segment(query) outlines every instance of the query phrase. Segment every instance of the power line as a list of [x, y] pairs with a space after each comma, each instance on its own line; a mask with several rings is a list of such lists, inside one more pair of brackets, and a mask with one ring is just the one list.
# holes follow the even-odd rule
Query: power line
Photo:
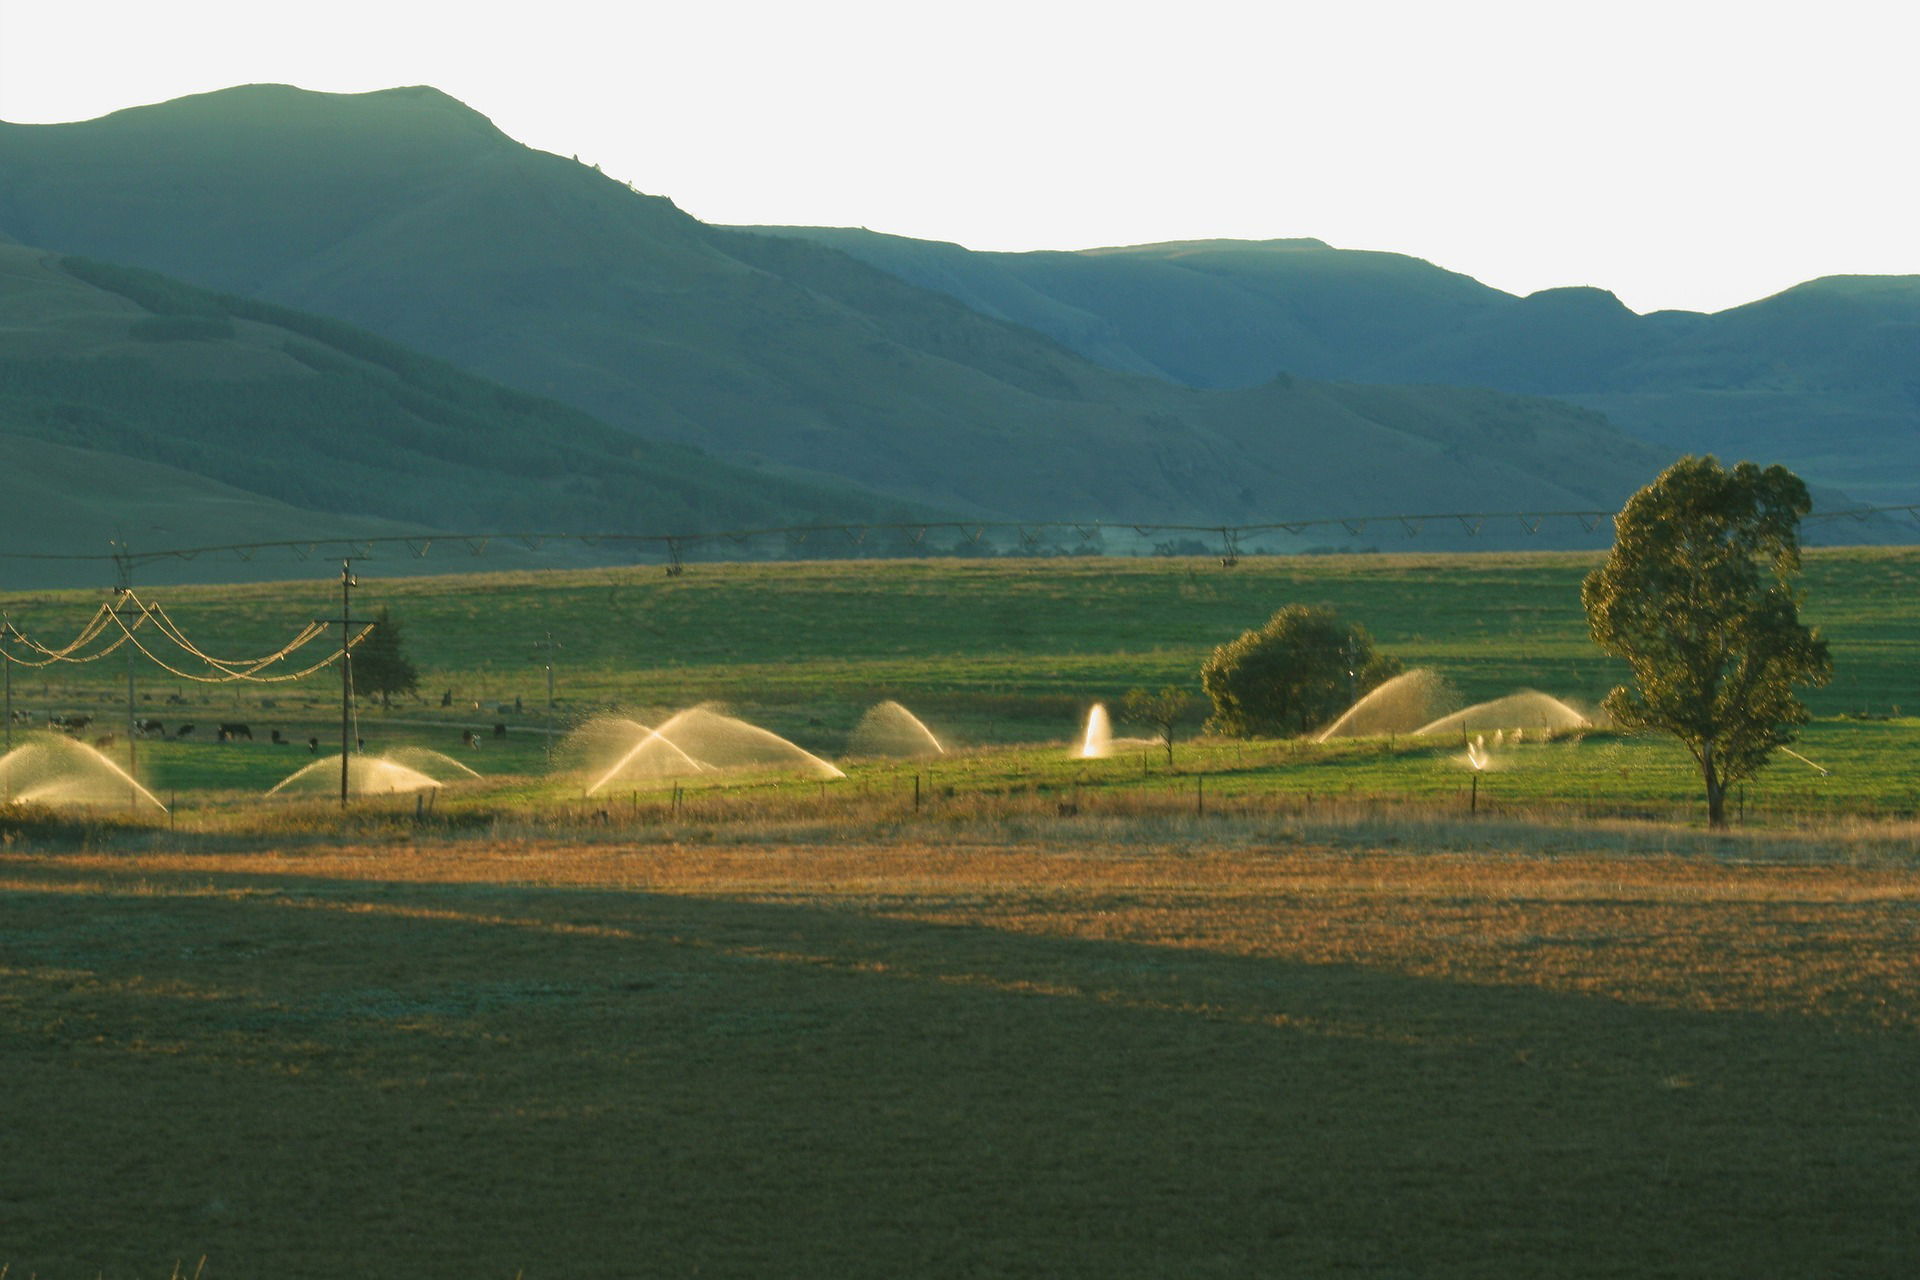
[[[280, 663], [327, 631], [328, 621], [311, 620], [284, 647], [260, 657], [238, 660], [221, 660], [205, 652], [178, 627], [159, 605], [143, 601], [129, 588], [118, 589], [118, 604], [102, 604], [74, 639], [59, 649], [48, 648], [9, 622], [0, 623], [5, 638], [46, 656], [38, 660], [21, 658], [0, 645], [0, 659], [10, 666], [38, 668], [64, 663], [77, 665], [99, 661], [129, 644], [158, 667], [179, 678], [199, 683], [284, 683], [302, 679], [329, 666], [372, 631], [370, 623], [355, 634], [350, 629], [343, 649], [301, 670], [262, 675], [262, 670]], [[188, 655], [202, 662], [213, 674], [190, 671], [166, 659], [143, 642], [136, 633], [150, 622], [154, 630]], [[82, 651], [112, 627], [121, 634], [109, 644], [89, 652]], [[133, 615], [131, 623], [123, 614]]]

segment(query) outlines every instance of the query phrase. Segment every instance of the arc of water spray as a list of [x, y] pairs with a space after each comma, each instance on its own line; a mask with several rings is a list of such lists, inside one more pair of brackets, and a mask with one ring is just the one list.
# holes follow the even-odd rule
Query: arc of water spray
[[645, 735], [594, 782], [585, 793], [591, 796], [616, 775], [643, 750], [656, 740], [666, 745], [692, 768], [694, 772], [711, 772], [710, 767], [693, 757], [677, 744], [663, 735], [656, 729], [648, 728]]
[[[99, 750], [83, 743], [68, 743], [70, 747], [84, 753], [91, 761], [104, 769], [164, 813], [170, 812], [169, 808], [126, 770]], [[29, 743], [0, 756], [0, 773], [5, 775], [9, 792], [13, 785], [13, 769], [16, 759], [39, 744]], [[17, 793], [24, 799], [34, 798], [34, 790], [30, 788]]]
[[1781, 752], [1798, 760], [1812, 768], [1822, 777], [1830, 776], [1831, 770], [1817, 764], [1806, 757], [1788, 748], [1783, 746], [1778, 748]]

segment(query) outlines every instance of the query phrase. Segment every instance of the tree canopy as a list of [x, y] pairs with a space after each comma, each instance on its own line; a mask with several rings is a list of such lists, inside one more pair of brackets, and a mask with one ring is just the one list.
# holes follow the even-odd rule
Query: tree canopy
[[1616, 542], [1605, 564], [1584, 579], [1582, 596], [1591, 634], [1602, 649], [1627, 661], [1634, 680], [1608, 694], [1605, 706], [1619, 725], [1671, 733], [1684, 745], [1701, 769], [1711, 826], [1724, 826], [1726, 789], [1757, 772], [1809, 716], [1793, 691], [1798, 684], [1825, 684], [1833, 670], [1827, 643], [1800, 621], [1793, 577], [1800, 569], [1799, 522], [1812, 506], [1804, 483], [1784, 467], [1741, 462], [1728, 471], [1714, 457], [1681, 458], [1631, 498], [1615, 521]]
[[1189, 691], [1169, 684], [1156, 692], [1140, 687], [1128, 690], [1124, 697], [1123, 714], [1130, 720], [1151, 725], [1165, 748], [1168, 766], [1173, 764], [1175, 732], [1179, 724], [1194, 707], [1195, 700]]
[[380, 698], [383, 706], [390, 706], [392, 696], [416, 693], [419, 685], [419, 672], [403, 650], [401, 628], [391, 617], [388, 608], [382, 607], [374, 619], [372, 631], [352, 650], [353, 683], [355, 691], [362, 696]]
[[1303, 733], [1338, 716], [1353, 700], [1402, 670], [1399, 661], [1376, 652], [1370, 635], [1361, 626], [1344, 622], [1331, 608], [1292, 604], [1274, 613], [1267, 623], [1214, 650], [1201, 669], [1203, 688], [1214, 705], [1208, 728], [1230, 735], [1279, 735]]

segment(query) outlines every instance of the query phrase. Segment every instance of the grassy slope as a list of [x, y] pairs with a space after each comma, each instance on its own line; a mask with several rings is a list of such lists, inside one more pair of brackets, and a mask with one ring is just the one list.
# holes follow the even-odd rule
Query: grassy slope
[[1401, 255], [1336, 250], [1317, 240], [1208, 241], [1073, 252], [973, 253], [955, 246], [847, 228], [762, 228], [770, 234], [796, 236], [827, 244], [922, 286], [950, 294], [993, 315], [1039, 330], [1112, 367], [1139, 369], [1200, 387], [1256, 386], [1283, 372], [1309, 378], [1364, 380], [1376, 378], [1375, 361], [1437, 330], [1453, 330], [1512, 301], [1511, 297], [1462, 276]]
[[[169, 465], [308, 509], [410, 520], [410, 527], [668, 532], [826, 518], [872, 519], [906, 510], [838, 483], [812, 483], [744, 470], [681, 448], [642, 442], [570, 409], [488, 383], [334, 321], [208, 293], [156, 276], [9, 247], [0, 259], [0, 429], [57, 444], [103, 451], [106, 469], [132, 467], [127, 457]], [[195, 501], [196, 518], [183, 523], [140, 519], [132, 485], [118, 492], [101, 485], [87, 495], [152, 547], [401, 528], [366, 520], [329, 522], [258, 500], [248, 517], [222, 521], [213, 503]], [[98, 537], [60, 549], [96, 551]], [[51, 526], [36, 522], [32, 538], [43, 542]], [[12, 505], [9, 520], [25, 520], [30, 509]]]
[[1555, 289], [1520, 300], [1399, 254], [1335, 250], [1317, 241], [1203, 242], [1066, 253], [983, 253], [853, 229], [769, 228], [829, 244], [926, 288], [946, 292], [990, 314], [1043, 331], [1097, 362], [1206, 387], [1255, 385], [1281, 370], [1329, 379], [1464, 384], [1569, 398], [1599, 410], [1633, 433], [1671, 448], [1786, 461], [1811, 477], [1867, 500], [1912, 502], [1920, 457], [1910, 370], [1920, 350], [1920, 277], [1839, 277], [1812, 281], [1764, 300], [1711, 316], [1675, 312], [1637, 317], [1601, 289]]
[[1920, 500], [1912, 477], [1920, 474], [1920, 394], [1911, 375], [1920, 354], [1920, 277], [1833, 277], [1808, 282], [1770, 298], [1715, 315], [1579, 399], [1650, 439], [1691, 448], [1793, 460], [1809, 475], [1869, 501], [1903, 503]]
[[[232, 541], [282, 539], [291, 531], [307, 536], [340, 538], [415, 535], [423, 526], [304, 510], [209, 480], [189, 472], [108, 453], [56, 445], [0, 432], [0, 531], [9, 557], [24, 555], [106, 554], [110, 538], [134, 546], [208, 546]], [[48, 581], [72, 582], [77, 574], [73, 565], [0, 558], [0, 578], [13, 588]]]
[[[1033, 334], [986, 318], [838, 255], [710, 228], [575, 163], [517, 146], [468, 109], [423, 89], [344, 97], [257, 86], [73, 125], [0, 128], [0, 167], [14, 177], [0, 223], [22, 240], [145, 265], [216, 286], [338, 315], [528, 390], [558, 397], [649, 435], [841, 474], [892, 492], [1026, 518], [1231, 519], [1307, 514], [1336, 496], [1346, 510], [1610, 505], [1666, 460], [1560, 404], [1486, 404], [1444, 392], [1399, 392], [1420, 426], [1376, 420], [1371, 400], [1342, 388], [1213, 398], [1104, 370]], [[1524, 437], [1489, 455], [1479, 440], [1485, 417], [1527, 418], [1549, 441], [1538, 453]], [[1567, 468], [1559, 440], [1584, 437], [1584, 466]], [[210, 210], [177, 195], [183, 187], [221, 203]]]

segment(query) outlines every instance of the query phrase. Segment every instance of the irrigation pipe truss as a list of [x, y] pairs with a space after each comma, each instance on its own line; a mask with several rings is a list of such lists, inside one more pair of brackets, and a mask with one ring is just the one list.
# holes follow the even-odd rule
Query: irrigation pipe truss
[[[701, 546], [744, 546], [778, 538], [791, 548], [815, 545], [828, 555], [839, 546], [862, 548], [874, 534], [902, 537], [905, 548], [923, 546], [931, 533], [954, 534], [967, 545], [980, 545], [988, 534], [1013, 534], [1022, 550], [1038, 549], [1050, 536], [1069, 532], [1079, 545], [1093, 545], [1108, 531], [1141, 535], [1210, 535], [1220, 540], [1221, 553], [1229, 562], [1240, 553], [1242, 540], [1264, 533], [1298, 534], [1313, 529], [1339, 530], [1357, 538], [1371, 525], [1418, 537], [1429, 525], [1456, 526], [1469, 537], [1492, 527], [1514, 527], [1531, 536], [1547, 522], [1576, 522], [1588, 534], [1613, 519], [1615, 512], [1589, 510], [1398, 514], [1355, 517], [1322, 517], [1248, 524], [950, 521], [794, 525], [708, 532], [654, 534], [509, 531], [270, 541], [137, 551], [121, 545], [111, 553], [35, 553], [0, 550], [0, 559], [35, 561], [115, 562], [124, 570], [139, 564], [222, 556], [250, 562], [263, 553], [285, 553], [297, 560], [376, 560], [384, 549], [424, 559], [436, 545], [453, 544], [478, 557], [496, 542], [535, 551], [552, 542], [647, 549], [678, 565], [684, 552]], [[1920, 503], [1809, 513], [1805, 522], [1851, 520], [1862, 524], [1875, 517], [1905, 516], [1920, 526]]]
[[[0, 620], [0, 660], [25, 668], [40, 668], [62, 663], [78, 665], [102, 660], [128, 643], [157, 666], [179, 678], [199, 683], [286, 683], [306, 678], [339, 660], [343, 652], [361, 642], [372, 630], [371, 623], [348, 637], [342, 649], [300, 670], [260, 674], [282, 662], [329, 630], [329, 621], [315, 620], [305, 625], [281, 649], [262, 656], [237, 660], [216, 658], [198, 647], [159, 605], [140, 600], [130, 588], [117, 591], [118, 602], [102, 603], [73, 639], [57, 649], [44, 645], [5, 620]], [[206, 667], [206, 672], [190, 671], [163, 657], [135, 634], [150, 624], [157, 636]], [[88, 651], [89, 644], [116, 629], [120, 633], [106, 644]], [[17, 644], [39, 656], [19, 658], [10, 651]]]

